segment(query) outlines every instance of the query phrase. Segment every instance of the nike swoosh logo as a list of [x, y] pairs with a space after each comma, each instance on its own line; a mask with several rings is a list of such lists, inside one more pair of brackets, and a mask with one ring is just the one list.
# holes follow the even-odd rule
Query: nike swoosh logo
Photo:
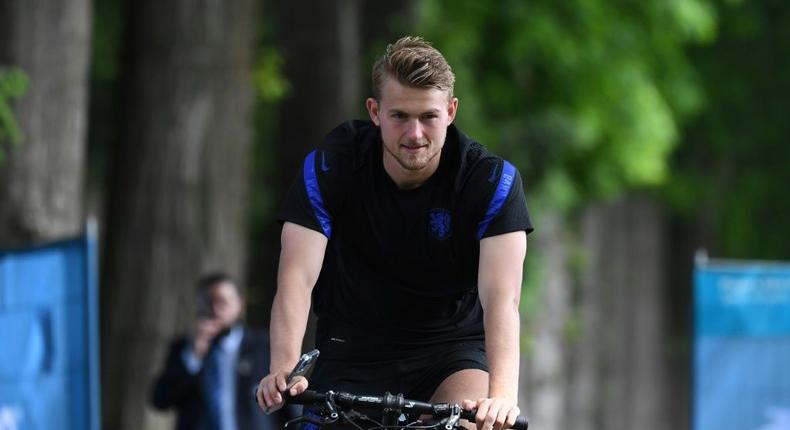
[[324, 153], [322, 150], [321, 166], [321, 170], [324, 172], [326, 172], [330, 170], [330, 168], [326, 163], [325, 151]]
[[497, 179], [497, 175], [496, 175], [498, 167], [498, 165], [495, 165], [490, 177], [489, 176], [488, 180], [490, 183], [494, 183]]

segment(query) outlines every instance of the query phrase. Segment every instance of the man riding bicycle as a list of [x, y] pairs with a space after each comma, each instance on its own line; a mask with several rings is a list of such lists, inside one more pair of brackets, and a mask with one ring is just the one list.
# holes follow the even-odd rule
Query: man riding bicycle
[[518, 307], [527, 234], [532, 231], [519, 173], [513, 165], [487, 151], [452, 125], [459, 103], [453, 95], [454, 75], [443, 56], [422, 38], [405, 37], [391, 45], [373, 67], [373, 97], [365, 102], [371, 121], [351, 121], [338, 126], [305, 160], [303, 168], [289, 191], [278, 218], [284, 223], [277, 292], [271, 313], [271, 371], [259, 384], [257, 395], [261, 408], [272, 410], [282, 405], [284, 391], [296, 396], [307, 388], [307, 380], [300, 377], [289, 390], [286, 380], [299, 357], [311, 303], [318, 318], [316, 347], [322, 352], [310, 380], [311, 389], [372, 393], [402, 393], [408, 398], [434, 402], [463, 403], [464, 408], [477, 408], [476, 422], [480, 430], [498, 430], [513, 424], [518, 414], [519, 318]]

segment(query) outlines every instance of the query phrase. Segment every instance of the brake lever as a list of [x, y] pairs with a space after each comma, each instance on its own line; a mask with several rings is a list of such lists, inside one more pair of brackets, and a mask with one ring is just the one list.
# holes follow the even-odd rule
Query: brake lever
[[460, 421], [462, 411], [460, 405], [455, 404], [450, 407], [451, 411], [447, 421], [444, 426], [445, 430], [453, 430], [457, 426], [459, 419]]
[[339, 417], [339, 414], [337, 409], [335, 405], [331, 402], [327, 401], [326, 406], [328, 410], [330, 419], [330, 422], [336, 422]]

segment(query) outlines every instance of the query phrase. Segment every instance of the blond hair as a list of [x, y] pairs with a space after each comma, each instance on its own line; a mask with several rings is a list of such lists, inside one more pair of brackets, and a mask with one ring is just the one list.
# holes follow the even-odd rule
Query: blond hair
[[375, 62], [372, 71], [372, 87], [374, 98], [381, 100], [381, 89], [386, 78], [394, 78], [404, 85], [417, 88], [433, 88], [448, 92], [448, 97], [452, 99], [455, 79], [450, 66], [440, 52], [421, 37], [406, 36], [387, 46], [386, 53]]

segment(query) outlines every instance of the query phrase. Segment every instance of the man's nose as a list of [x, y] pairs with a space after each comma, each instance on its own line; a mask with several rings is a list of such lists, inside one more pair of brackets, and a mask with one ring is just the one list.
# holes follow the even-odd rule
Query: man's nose
[[414, 141], [420, 140], [424, 137], [422, 125], [418, 119], [414, 119], [409, 121], [407, 125], [406, 136], [409, 140]]

